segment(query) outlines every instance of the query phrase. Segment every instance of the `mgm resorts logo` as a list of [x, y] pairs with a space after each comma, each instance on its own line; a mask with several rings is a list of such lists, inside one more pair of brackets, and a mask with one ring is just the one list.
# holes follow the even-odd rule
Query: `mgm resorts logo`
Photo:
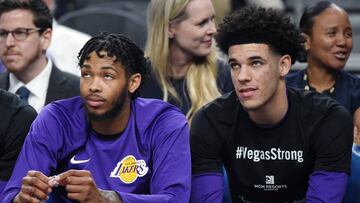
[[273, 175], [266, 175], [265, 178], [265, 184], [275, 184], [274, 177]]
[[287, 185], [275, 185], [275, 176], [273, 175], [265, 175], [265, 185], [263, 184], [255, 184], [254, 187], [256, 189], [258, 189], [266, 191], [277, 191], [288, 188], [287, 187]]

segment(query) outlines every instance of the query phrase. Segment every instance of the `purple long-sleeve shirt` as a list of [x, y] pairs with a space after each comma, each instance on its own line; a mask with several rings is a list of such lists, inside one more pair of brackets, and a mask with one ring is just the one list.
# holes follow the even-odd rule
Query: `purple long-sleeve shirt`
[[[189, 131], [186, 119], [178, 109], [160, 100], [150, 100], [138, 98], [133, 101], [131, 106], [132, 112], [127, 127], [119, 136], [111, 138], [105, 138], [93, 131], [89, 126], [84, 112], [83, 101], [79, 96], [53, 103], [45, 107], [34, 122], [24, 144], [12, 176], [4, 192], [4, 203], [9, 203], [20, 190], [22, 179], [29, 170], [37, 170], [49, 176], [71, 169], [90, 170], [98, 188], [116, 191], [121, 197], [124, 202], [155, 202], [177, 202], [181, 203], [189, 201], [191, 181], [191, 167], [189, 143]], [[72, 202], [67, 199], [65, 189], [60, 187], [54, 190], [51, 195], [55, 201], [64, 202]]]

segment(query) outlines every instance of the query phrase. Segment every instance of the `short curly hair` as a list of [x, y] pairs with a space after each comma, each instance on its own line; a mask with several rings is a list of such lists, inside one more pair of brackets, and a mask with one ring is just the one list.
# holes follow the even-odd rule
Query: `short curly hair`
[[239, 44], [260, 43], [267, 44], [274, 51], [281, 55], [289, 54], [294, 64], [303, 49], [302, 44], [304, 40], [299, 29], [295, 25], [291, 23], [290, 18], [286, 16], [282, 13], [273, 9], [267, 9], [260, 7], [248, 6], [250, 7], [245, 7], [236, 11], [229, 16], [225, 18], [219, 26], [218, 34], [215, 37], [219, 47], [224, 53], [227, 53], [230, 46]]
[[99, 32], [101, 33], [93, 37], [88, 41], [80, 51], [78, 55], [78, 64], [81, 69], [85, 61], [89, 59], [91, 53], [95, 51], [99, 57], [103, 58], [104, 56], [100, 54], [101, 50], [107, 52], [107, 56], [111, 57], [115, 56], [115, 61], [120, 63], [125, 66], [125, 69], [129, 75], [130, 74], [140, 73], [142, 78], [141, 83], [139, 87], [131, 96], [132, 99], [137, 97], [139, 95], [139, 91], [143, 85], [145, 81], [144, 81], [148, 72], [147, 69], [147, 62], [145, 58], [142, 50], [130, 39], [124, 35], [115, 33]]

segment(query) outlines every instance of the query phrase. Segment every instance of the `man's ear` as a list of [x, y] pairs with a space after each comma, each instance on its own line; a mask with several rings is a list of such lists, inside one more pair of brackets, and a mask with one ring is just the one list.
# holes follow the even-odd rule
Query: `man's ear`
[[52, 29], [50, 28], [48, 28], [44, 30], [41, 34], [41, 46], [44, 51], [46, 51], [50, 45], [51, 40], [52, 36]]
[[304, 33], [300, 34], [303, 36], [304, 40], [305, 40], [303, 46], [304, 44], [304, 48], [306, 52], [311, 48], [310, 43], [310, 36], [308, 34]]
[[141, 83], [142, 78], [140, 73], [134, 73], [136, 74], [132, 74], [129, 79], [128, 86], [128, 90], [130, 93], [134, 93], [139, 87]]
[[284, 55], [279, 59], [280, 75], [280, 76], [285, 77], [288, 73], [290, 71], [291, 65], [291, 59], [290, 55]]

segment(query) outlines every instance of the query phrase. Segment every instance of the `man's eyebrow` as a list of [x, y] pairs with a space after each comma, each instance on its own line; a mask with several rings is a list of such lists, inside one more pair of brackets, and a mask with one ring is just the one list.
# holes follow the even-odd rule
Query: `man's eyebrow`
[[111, 66], [101, 66], [100, 69], [105, 70], [113, 70], [117, 72], [117, 69]]
[[[119, 71], [115, 68], [111, 66], [101, 66], [100, 69], [103, 70], [112, 70], [116, 72], [117, 72]], [[89, 64], [84, 63], [82, 67], [85, 68], [90, 69], [91, 67], [91, 65]]]
[[228, 63], [235, 62], [237, 62], [237, 60], [233, 58], [229, 58], [228, 61]]
[[[261, 60], [265, 60], [263, 57], [255, 55], [256, 56], [252, 56], [246, 59], [249, 61], [258, 60], [260, 59]], [[234, 62], [238, 62], [239, 61], [234, 58], [229, 58], [228, 63]]]
[[249, 60], [257, 60], [258, 59], [265, 60], [263, 57], [259, 56], [252, 56], [247, 59]]
[[84, 64], [83, 63], [82, 68], [90, 68], [92, 67], [88, 64]]

